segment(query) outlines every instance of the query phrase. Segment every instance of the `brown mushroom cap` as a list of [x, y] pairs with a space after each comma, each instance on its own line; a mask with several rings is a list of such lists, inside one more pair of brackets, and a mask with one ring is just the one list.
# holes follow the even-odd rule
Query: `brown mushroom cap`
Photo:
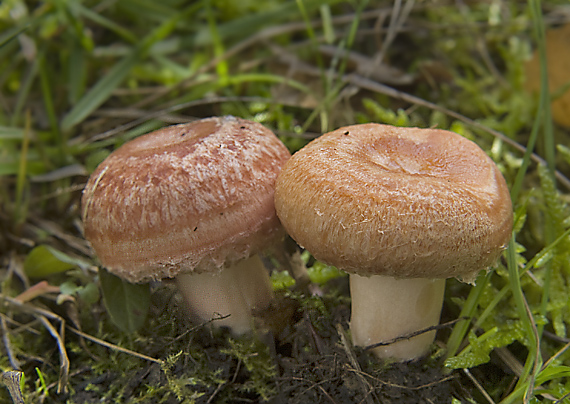
[[261, 124], [233, 117], [205, 119], [186, 124], [167, 127], [134, 139], [113, 152], [92, 174], [83, 193], [82, 211], [85, 233], [103, 265], [116, 274], [130, 281], [135, 282], [174, 276], [181, 271], [210, 272], [258, 252], [282, 235], [282, 229], [275, 214], [273, 199], [275, 178], [291, 154], [272, 132]]
[[504, 179], [493, 161], [474, 143], [453, 132], [434, 129], [403, 128], [377, 124], [364, 124], [344, 127], [321, 136], [293, 155], [281, 172], [276, 183], [275, 204], [278, 216], [290, 235], [318, 259], [352, 273], [365, 276], [382, 275], [400, 278], [441, 278], [456, 277], [470, 282], [481, 269], [485, 269], [494, 263], [509, 240], [512, 226], [512, 210], [510, 196]]

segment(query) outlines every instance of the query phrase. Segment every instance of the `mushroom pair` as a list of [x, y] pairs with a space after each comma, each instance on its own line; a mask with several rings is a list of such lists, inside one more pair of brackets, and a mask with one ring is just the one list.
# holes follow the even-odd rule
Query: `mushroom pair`
[[[173, 276], [193, 310], [201, 319], [230, 315], [219, 322], [239, 334], [251, 330], [253, 310], [266, 307], [273, 297], [268, 275], [257, 254], [284, 235], [274, 210], [291, 236], [318, 259], [350, 272], [352, 304], [351, 327], [354, 344], [364, 346], [390, 340], [439, 323], [445, 279], [452, 276], [468, 282], [496, 261], [508, 241], [512, 226], [512, 208], [506, 183], [491, 159], [474, 143], [454, 133], [442, 130], [402, 128], [376, 124], [353, 125], [323, 135], [292, 156], [271, 131], [256, 123], [231, 117], [205, 119], [188, 124], [168, 127], [130, 141], [110, 155], [90, 177], [82, 199], [85, 234], [105, 268], [132, 282]], [[435, 336], [435, 331], [374, 349], [376, 356], [406, 360], [425, 355]]]
[[[350, 327], [354, 345], [367, 346], [392, 340], [438, 324], [442, 305], [446, 278], [454, 277], [471, 283], [479, 271], [486, 269], [497, 260], [510, 238], [512, 226], [512, 210], [510, 196], [504, 179], [493, 161], [474, 143], [453, 132], [434, 129], [403, 128], [377, 124], [363, 124], [344, 127], [320, 136], [291, 157], [280, 173], [276, 184], [275, 205], [278, 216], [290, 236], [319, 260], [349, 272], [352, 309]], [[400, 360], [411, 360], [426, 354], [435, 337], [435, 330], [398, 342], [377, 347], [372, 351], [379, 357]]]
[[83, 194], [82, 209], [85, 237], [90, 242], [102, 265], [117, 275], [131, 282], [143, 282], [148, 280], [175, 277], [179, 288], [196, 316], [204, 320], [223, 317], [217, 324], [230, 327], [237, 335], [249, 331], [252, 326], [252, 311], [265, 308], [270, 304], [273, 294], [268, 274], [257, 254], [280, 240], [284, 232], [275, 214], [274, 203], [274, 185], [278, 172], [290, 156], [289, 151], [275, 135], [261, 124], [228, 116], [204, 119], [187, 124], [166, 127], [128, 142], [108, 156], [90, 177]]

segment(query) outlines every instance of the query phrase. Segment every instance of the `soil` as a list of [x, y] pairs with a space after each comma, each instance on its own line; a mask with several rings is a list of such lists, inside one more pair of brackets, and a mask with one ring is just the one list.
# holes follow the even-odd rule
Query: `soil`
[[[153, 312], [147, 328], [141, 332], [144, 341], [144, 354], [168, 361], [168, 366], [142, 360], [124, 372], [119, 369], [125, 364], [113, 363], [121, 354], [99, 358], [110, 362], [104, 371], [74, 362], [70, 378], [70, 390], [65, 394], [49, 395], [46, 402], [66, 402], [80, 404], [108, 402], [215, 403], [246, 403], [265, 402], [273, 404], [296, 403], [450, 403], [453, 398], [466, 397], [459, 374], [444, 374], [437, 354], [418, 361], [405, 363], [381, 363], [367, 353], [352, 347], [343, 331], [348, 329], [349, 303], [346, 297], [347, 279], [343, 278], [332, 282], [319, 298], [306, 298], [301, 294], [287, 293], [279, 296], [278, 305], [272, 309], [273, 318], [282, 319], [279, 326], [263, 320], [268, 316], [260, 315], [260, 329], [265, 329], [256, 338], [246, 337], [242, 340], [254, 348], [244, 356], [237, 358], [228, 341], [232, 340], [227, 330], [213, 330], [207, 326], [197, 327], [188, 322], [185, 312], [172, 296], [172, 290], [167, 288], [154, 294]], [[256, 349], [261, 357], [265, 355], [273, 373], [247, 369], [248, 356], [257, 356]], [[88, 343], [89, 347], [98, 355], [107, 349]], [[165, 332], [164, 320], [172, 326], [167, 337], [155, 334]], [[155, 390], [155, 398], [149, 399], [149, 390]], [[176, 384], [184, 384], [184, 388], [176, 389]]]

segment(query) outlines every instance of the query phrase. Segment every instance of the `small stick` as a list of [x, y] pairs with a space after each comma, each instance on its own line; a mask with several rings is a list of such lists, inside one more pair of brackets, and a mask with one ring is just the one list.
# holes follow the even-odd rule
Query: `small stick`
[[[25, 311], [30, 313], [41, 322], [48, 331], [56, 340], [59, 349], [61, 365], [60, 368], [60, 376], [58, 386], [58, 393], [66, 392], [70, 363], [66, 352], [64, 340], [65, 320], [58, 315], [52, 312], [21, 301], [21, 300], [0, 294], [0, 298], [4, 299], [7, 302]], [[58, 332], [48, 319], [60, 321], [60, 331]]]
[[463, 369], [464, 372], [475, 385], [480, 392], [490, 404], [495, 404], [495, 402], [471, 373], [468, 369]]
[[23, 303], [28, 302], [39, 296], [44, 295], [48, 293], [59, 293], [61, 289], [57, 286], [50, 285], [47, 281], [44, 280], [28, 288], [13, 299]]
[[374, 388], [368, 382], [362, 374], [363, 373], [359, 363], [358, 362], [356, 356], [351, 348], [351, 344], [348, 339], [345, 331], [341, 324], [338, 323], [336, 324], [337, 332], [341, 340], [341, 344], [362, 386], [365, 393], [365, 399], [367, 403], [373, 403], [376, 401], [370, 396], [371, 392], [373, 395]]
[[57, 342], [58, 348], [60, 355], [60, 374], [57, 391], [59, 395], [59, 393], [66, 392], [69, 372], [70, 363], [67, 354], [64, 341], [64, 337], [65, 323], [63, 319], [61, 321], [60, 333], [55, 328], [45, 316], [39, 315], [38, 317], [44, 326], [54, 338]]
[[441, 324], [424, 328], [404, 335], [398, 336], [392, 339], [385, 341], [380, 342], [364, 347], [363, 350], [368, 350], [376, 348], [381, 346], [385, 346], [390, 345], [403, 340], [407, 340], [419, 335], [435, 330], [437, 330], [451, 326], [460, 321], [468, 319], [467, 317], [463, 317]]
[[156, 363], [163, 366], [163, 361], [159, 359], [156, 359], [122, 347], [113, 344], [103, 340], [97, 338], [76, 329], [70, 326], [66, 327], [75, 334], [81, 337], [89, 340], [105, 347], [137, 357], [148, 361]]
[[20, 365], [18, 360], [16, 356], [13, 352], [11, 347], [11, 343], [8, 329], [4, 315], [1, 315], [1, 323], [3, 338], [4, 346], [5, 346], [10, 365], [15, 369], [20, 369]]
[[18, 370], [10, 370], [2, 373], [2, 381], [6, 386], [8, 390], [14, 404], [24, 404], [25, 402], [23, 398], [22, 393], [20, 389], [20, 383], [22, 372]]

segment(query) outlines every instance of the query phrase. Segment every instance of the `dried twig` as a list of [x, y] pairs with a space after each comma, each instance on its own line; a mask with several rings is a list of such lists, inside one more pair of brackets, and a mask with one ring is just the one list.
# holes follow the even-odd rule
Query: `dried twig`
[[60, 356], [60, 372], [58, 386], [57, 390], [58, 394], [64, 392], [62, 393], [66, 393], [69, 371], [70, 363], [67, 354], [64, 341], [65, 320], [61, 318], [60, 331], [58, 332], [55, 328], [45, 316], [37, 315], [40, 321], [53, 337], [56, 340]]
[[87, 339], [100, 345], [110, 349], [128, 354], [142, 359], [162, 365], [164, 363], [162, 360], [153, 358], [143, 354], [118, 346], [85, 333], [70, 326], [66, 326], [68, 330], [81, 337]]
[[403, 340], [407, 340], [419, 335], [432, 331], [437, 330], [444, 328], [449, 327], [460, 321], [469, 319], [466, 317], [462, 317], [457, 319], [444, 323], [433, 326], [428, 327], [406, 334], [399, 336], [389, 340], [380, 342], [364, 347], [364, 350], [368, 350], [376, 348], [381, 346], [385, 346], [390, 345]]
[[336, 324], [337, 332], [340, 338], [342, 346], [346, 354], [353, 369], [357, 371], [353, 372], [356, 374], [365, 392], [365, 398], [367, 403], [372, 404], [374, 403], [373, 397], [371, 397], [371, 393], [373, 394], [374, 389], [362, 375], [362, 370], [354, 352], [352, 349], [352, 345], [347, 338], [346, 332], [340, 323]]
[[398, 32], [402, 31], [404, 24], [408, 18], [414, 6], [414, 0], [408, 0], [404, 6], [401, 6], [402, 0], [396, 0], [391, 11], [389, 24], [387, 33], [382, 45], [380, 52], [375, 57], [375, 65], [380, 65], [382, 62], [390, 46], [396, 37]]
[[322, 384], [329, 382], [331, 382], [333, 379], [322, 380], [318, 382], [316, 382], [300, 377], [291, 377], [289, 378], [284, 378], [286, 379], [279, 378], [277, 379], [288, 380], [292, 380], [307, 383], [311, 385], [302, 392], [300, 393], [301, 395], [310, 390], [317, 388], [334, 404], [338, 404], [322, 386]]
[[6, 350], [10, 365], [15, 369], [20, 369], [20, 364], [15, 354], [13, 353], [9, 336], [9, 331], [6, 322], [5, 316], [0, 313], [0, 322], [2, 330], [3, 340], [4, 345]]
[[[58, 224], [56, 222], [44, 219], [35, 215], [29, 215], [29, 221], [39, 228], [47, 232], [51, 235], [61, 240], [76, 251], [88, 256], [92, 254], [87, 242], [83, 238], [70, 234], [70, 232], [65, 230]], [[90, 266], [88, 262], [77, 256], [73, 255], [72, 257], [83, 266]]]
[[463, 371], [469, 378], [480, 392], [490, 404], [495, 404], [495, 402], [492, 398], [485, 390], [482, 386], [471, 373], [468, 369], [463, 369]]
[[554, 404], [562, 404], [566, 399], [570, 397], [570, 392], [567, 393], [559, 399], [558, 399], [552, 403]]
[[[21, 301], [4, 295], [0, 294], [0, 298], [6, 302], [32, 315], [41, 322], [48, 331], [56, 340], [59, 349], [61, 365], [60, 370], [60, 374], [58, 386], [58, 393], [66, 392], [69, 370], [69, 361], [65, 347], [64, 341], [65, 319], [50, 311]], [[60, 325], [59, 333], [48, 320], [48, 319], [59, 321]]]
[[386, 381], [373, 376], [365, 372], [361, 371], [360, 372], [354, 369], [347, 369], [354, 373], [359, 373], [363, 376], [375, 381], [376, 382], [391, 388], [395, 388], [415, 391], [431, 387], [454, 379], [458, 376], [450, 375], [438, 380], [429, 383], [416, 386], [407, 386], [399, 384]]
[[18, 370], [10, 370], [2, 373], [2, 381], [6, 386], [8, 390], [14, 404], [25, 404], [20, 388], [20, 383], [22, 372]]
[[46, 280], [39, 282], [32, 286], [28, 288], [13, 299], [23, 303], [28, 302], [39, 296], [44, 295], [48, 293], [59, 293], [61, 289], [57, 286], [50, 285]]

